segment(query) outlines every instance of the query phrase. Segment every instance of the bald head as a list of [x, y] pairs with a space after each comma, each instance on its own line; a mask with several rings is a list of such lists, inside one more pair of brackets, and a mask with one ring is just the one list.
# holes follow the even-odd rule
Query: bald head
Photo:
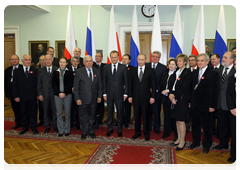
[[13, 66], [17, 66], [19, 63], [19, 57], [16, 55], [12, 55], [10, 58], [10, 62]]
[[80, 57], [81, 55], [81, 50], [78, 46], [77, 48], [75, 48], [73, 52], [74, 54], [74, 56]]
[[25, 67], [29, 67], [31, 64], [31, 56], [27, 54], [24, 54], [21, 61], [22, 61], [22, 62]]

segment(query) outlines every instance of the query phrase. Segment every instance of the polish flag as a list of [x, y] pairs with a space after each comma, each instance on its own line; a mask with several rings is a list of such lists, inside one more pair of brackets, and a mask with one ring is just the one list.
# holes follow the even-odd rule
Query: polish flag
[[170, 57], [176, 58], [178, 54], [182, 54], [183, 52], [183, 45], [184, 41], [182, 27], [180, 13], [179, 9], [179, 5], [177, 5], [175, 16], [175, 20], [174, 21], [172, 37], [171, 41], [170, 52]]
[[131, 60], [130, 65], [135, 66], [133, 67], [137, 67], [138, 66], [137, 59], [138, 56], [140, 52], [139, 34], [138, 25], [137, 15], [136, 8], [136, 4], [134, 7], [132, 22], [131, 38], [130, 47], [130, 52]]
[[195, 35], [191, 54], [194, 55], [198, 56], [201, 53], [205, 53], [205, 39], [204, 22], [204, 14], [203, 5], [201, 5], [199, 12], [198, 19], [195, 31]]
[[[155, 8], [155, 12], [153, 26], [152, 36], [151, 45], [150, 62], [152, 62], [152, 54], [154, 51], [158, 51], [162, 53], [162, 40], [161, 36], [160, 21], [158, 10], [158, 9], [157, 5]], [[165, 65], [167, 64], [167, 56], [161, 56], [160, 60], [160, 64], [161, 63]]]
[[110, 20], [109, 33], [108, 50], [107, 64], [110, 64], [111, 63], [110, 56], [110, 52], [114, 50], [118, 51], [119, 55], [119, 62], [123, 61], [122, 60], [122, 58], [120, 46], [118, 36], [118, 34], [116, 30], [116, 27], [114, 15], [114, 4], [111, 9]]
[[64, 55], [67, 59], [71, 59], [73, 55], [73, 52], [76, 47], [75, 40], [74, 30], [71, 11], [71, 7], [69, 4], [68, 15], [67, 21], [66, 36], [65, 47], [65, 51]]
[[214, 51], [214, 53], [219, 55], [221, 59], [219, 60], [222, 61], [222, 58], [224, 54], [227, 50], [227, 46], [226, 31], [225, 21], [224, 8], [222, 4], [220, 7], [220, 8], [217, 27], [215, 38]]
[[92, 56], [94, 62], [95, 60], [96, 51], [95, 46], [94, 36], [93, 27], [92, 19], [91, 10], [91, 6], [90, 4], [88, 14], [87, 29], [86, 44], [86, 46], [85, 55], [89, 55]]

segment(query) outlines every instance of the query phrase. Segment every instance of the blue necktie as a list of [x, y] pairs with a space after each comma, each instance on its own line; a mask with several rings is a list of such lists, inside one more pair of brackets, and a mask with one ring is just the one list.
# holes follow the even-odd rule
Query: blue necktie
[[28, 67], [26, 67], [25, 71], [25, 75], [28, 80]]
[[116, 72], [116, 65], [114, 65], [113, 76], [115, 80]]

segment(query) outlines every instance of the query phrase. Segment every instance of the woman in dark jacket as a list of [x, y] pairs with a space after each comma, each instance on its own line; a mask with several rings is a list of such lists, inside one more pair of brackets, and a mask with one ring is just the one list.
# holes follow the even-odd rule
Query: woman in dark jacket
[[187, 119], [187, 115], [190, 97], [191, 74], [190, 70], [186, 68], [188, 57], [186, 54], [179, 54], [176, 58], [177, 61], [177, 65], [179, 69], [173, 74], [171, 76], [169, 80], [169, 90], [170, 90], [169, 94], [169, 98], [172, 104], [171, 105], [171, 118], [176, 120], [178, 139], [170, 145], [174, 146], [177, 146], [176, 151], [182, 150], [185, 146], [186, 145], [185, 141], [186, 127], [185, 122]]
[[[57, 124], [59, 135], [57, 136], [62, 137], [64, 132], [65, 132], [65, 136], [69, 136], [70, 132], [70, 114], [72, 99], [73, 76], [73, 73], [67, 69], [67, 59], [63, 56], [59, 61], [60, 66], [57, 70], [53, 72], [52, 82], [52, 86], [54, 94], [54, 99], [56, 107], [57, 115]], [[63, 104], [64, 102], [65, 120], [65, 125], [64, 127], [63, 118]]]

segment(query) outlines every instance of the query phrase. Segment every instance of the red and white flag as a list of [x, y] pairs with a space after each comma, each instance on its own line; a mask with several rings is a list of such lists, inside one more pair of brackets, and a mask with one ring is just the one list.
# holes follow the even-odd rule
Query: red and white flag
[[[162, 53], [162, 40], [161, 36], [160, 21], [158, 10], [158, 9], [157, 5], [155, 8], [155, 12], [153, 25], [152, 38], [151, 45], [150, 62], [152, 62], [152, 54], [154, 51], [158, 51]], [[161, 56], [160, 60], [160, 64], [161, 63], [165, 65], [167, 64], [167, 56]]]
[[191, 54], [194, 55], [198, 56], [201, 53], [205, 53], [205, 39], [204, 22], [204, 16], [203, 5], [201, 5], [198, 17], [197, 25], [196, 26], [195, 35], [193, 43], [192, 50]]
[[65, 51], [64, 55], [67, 59], [71, 59], [73, 55], [73, 52], [76, 47], [75, 40], [74, 30], [71, 11], [71, 7], [69, 4], [68, 15], [67, 21], [66, 36], [65, 47]]
[[119, 55], [119, 62], [123, 61], [122, 60], [121, 50], [120, 47], [118, 36], [118, 34], [116, 30], [116, 27], [114, 15], [114, 4], [111, 9], [110, 19], [109, 34], [108, 49], [108, 53], [107, 64], [110, 64], [111, 63], [110, 56], [110, 52], [114, 50], [118, 51]]

